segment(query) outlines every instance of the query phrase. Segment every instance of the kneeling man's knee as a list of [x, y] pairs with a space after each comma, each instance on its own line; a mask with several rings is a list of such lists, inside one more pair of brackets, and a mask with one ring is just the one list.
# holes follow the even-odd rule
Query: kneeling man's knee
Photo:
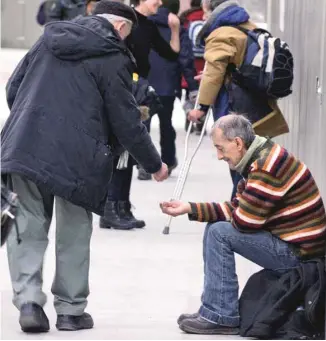
[[206, 227], [210, 230], [208, 232], [210, 236], [213, 236], [217, 239], [221, 239], [226, 238], [233, 235], [237, 232], [230, 222], [215, 222], [217, 223], [211, 224], [208, 226]]

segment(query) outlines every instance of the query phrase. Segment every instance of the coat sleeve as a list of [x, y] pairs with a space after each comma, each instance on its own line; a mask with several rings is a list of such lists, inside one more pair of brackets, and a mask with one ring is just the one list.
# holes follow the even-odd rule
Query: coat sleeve
[[188, 85], [190, 91], [198, 90], [198, 82], [193, 78], [197, 75], [194, 63], [194, 57], [192, 47], [192, 43], [188, 36], [188, 32], [185, 28], [181, 28], [180, 39], [180, 51], [178, 60], [181, 67], [182, 73]]
[[213, 37], [209, 37], [206, 41], [205, 53], [204, 56], [206, 63], [199, 89], [200, 94], [199, 97], [199, 103], [205, 105], [213, 105], [218, 94], [223, 84], [229, 62], [234, 56], [236, 52], [236, 48], [231, 38], [227, 38], [224, 34], [215, 33]]
[[153, 32], [151, 44], [152, 47], [161, 57], [171, 61], [176, 61], [178, 58], [179, 53], [175, 52], [171, 47], [169, 43], [162, 37], [156, 25], [153, 22], [152, 28]]
[[9, 109], [11, 109], [14, 102], [21, 83], [22, 83], [24, 77], [29, 63], [29, 54], [28, 52], [20, 62], [9, 79], [6, 86], [6, 94], [7, 102]]
[[108, 122], [110, 126], [110, 129], [119, 142], [134, 158], [139, 164], [143, 166], [146, 171], [152, 174], [160, 170], [162, 163], [159, 155], [148, 133], [146, 128], [141, 122], [141, 115], [134, 97], [132, 94], [132, 78], [131, 73], [127, 66], [123, 65], [117, 72], [115, 76], [107, 80], [107, 86], [104, 94], [105, 108]]
[[60, 0], [58, 0], [54, 2], [53, 3], [49, 9], [49, 13], [47, 18], [47, 22], [58, 21], [60, 21], [63, 15], [63, 7]]

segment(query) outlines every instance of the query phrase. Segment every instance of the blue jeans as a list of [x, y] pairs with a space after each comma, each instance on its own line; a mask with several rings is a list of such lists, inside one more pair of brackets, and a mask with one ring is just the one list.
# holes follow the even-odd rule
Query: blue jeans
[[204, 235], [203, 246], [204, 268], [204, 290], [202, 296], [202, 305], [199, 311], [200, 315], [207, 320], [216, 324], [234, 327], [239, 326], [240, 322], [238, 303], [238, 282], [236, 273], [234, 252], [264, 268], [275, 270], [285, 270], [293, 268], [299, 265], [300, 261], [293, 252], [289, 244], [273, 236], [271, 233], [263, 231], [255, 233], [242, 233], [237, 230], [228, 222], [218, 222], [216, 223], [207, 225]]

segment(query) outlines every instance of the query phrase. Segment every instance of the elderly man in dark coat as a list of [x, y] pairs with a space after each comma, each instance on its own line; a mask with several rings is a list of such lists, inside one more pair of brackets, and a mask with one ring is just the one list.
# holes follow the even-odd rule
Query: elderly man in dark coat
[[46, 297], [42, 290], [42, 267], [44, 255], [48, 242], [48, 232], [53, 214], [54, 199], [56, 203], [56, 271], [52, 289], [57, 317], [56, 327], [60, 330], [75, 330], [93, 327], [92, 317], [84, 312], [89, 292], [89, 258], [92, 227], [92, 212], [102, 215], [113, 167], [112, 161], [121, 145], [159, 182], [168, 177], [167, 167], [161, 159], [140, 119], [140, 112], [131, 93], [133, 59], [123, 41], [129, 34], [137, 19], [132, 9], [121, 3], [102, 0], [98, 5], [93, 16], [76, 18], [73, 22], [54, 22], [47, 25], [44, 33], [16, 68], [7, 85], [7, 100], [11, 112], [1, 134], [2, 152], [2, 176], [10, 190], [17, 193], [19, 201], [17, 220], [21, 243], [17, 244], [15, 233], [10, 234], [8, 240], [8, 257], [14, 296], [13, 302], [20, 311], [20, 325], [24, 332], [40, 332], [49, 330], [49, 322], [42, 308], [46, 301]]

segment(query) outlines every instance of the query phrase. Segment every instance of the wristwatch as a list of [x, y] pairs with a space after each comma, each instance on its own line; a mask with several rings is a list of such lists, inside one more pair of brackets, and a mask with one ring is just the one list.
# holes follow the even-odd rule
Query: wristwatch
[[197, 109], [204, 112], [206, 114], [208, 111], [210, 106], [208, 105], [199, 104]]

